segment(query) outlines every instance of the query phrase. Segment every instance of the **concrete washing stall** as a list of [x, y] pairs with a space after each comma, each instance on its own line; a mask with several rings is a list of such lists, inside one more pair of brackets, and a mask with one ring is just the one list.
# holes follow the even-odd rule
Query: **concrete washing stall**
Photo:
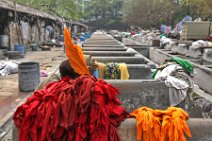
[[[120, 92], [119, 99], [121, 100], [122, 104], [126, 109], [129, 112], [133, 111], [133, 110], [142, 106], [147, 106], [151, 108], [158, 109], [165, 109], [169, 106], [169, 102], [168, 89], [163, 82], [152, 80], [107, 80], [107, 82], [118, 88], [119, 88]], [[190, 118], [187, 122], [191, 131], [193, 138], [188, 140], [190, 141], [211, 141], [212, 139], [212, 120], [210, 119]], [[122, 122], [120, 127], [119, 128], [119, 134], [121, 138], [122, 141], [137, 141], [136, 136], [136, 123], [135, 119], [133, 119], [129, 118]], [[13, 125], [13, 141], [17, 141], [19, 132], [17, 128]]]
[[84, 48], [89, 47], [104, 48], [111, 48], [109, 47], [115, 48], [115, 47], [119, 48], [123, 48], [125, 46], [120, 44], [114, 45], [107, 45], [109, 44], [105, 45], [93, 44], [82, 44], [83, 49]]
[[[198, 74], [194, 76], [194, 78], [195, 84], [196, 84], [203, 90], [211, 94], [212, 94], [212, 69], [206, 67], [201, 65], [195, 64], [197, 63], [190, 62], [195, 68], [196, 74]], [[166, 59], [170, 58], [175, 56], [176, 55], [171, 55], [167, 53], [162, 50], [158, 49], [155, 49], [151, 48], [150, 51], [150, 59], [155, 62], [159, 64], [163, 63]]]
[[109, 40], [96, 40], [88, 39], [90, 40], [86, 40], [83, 44], [85, 45], [90, 44], [94, 44], [107, 45], [119, 45], [123, 43], [117, 41], [113, 39]]
[[[150, 107], [154, 109], [165, 109], [169, 106], [169, 102], [168, 89], [163, 82], [152, 80], [146, 81], [148, 80], [130, 80], [126, 81], [116, 80], [108, 80], [107, 82], [120, 89], [120, 93], [121, 95], [119, 97], [122, 103], [122, 104], [127, 110], [129, 112], [133, 111], [133, 110], [142, 106], [146, 106]], [[207, 119], [191, 117], [187, 122], [189, 126], [190, 130], [192, 134], [192, 138], [187, 140], [190, 141], [211, 141], [212, 139], [212, 119]], [[136, 121], [135, 119], [129, 118], [122, 122], [121, 126], [119, 128], [119, 133], [122, 141], [137, 141], [136, 136]]]
[[92, 57], [92, 59], [98, 61], [98, 62], [107, 63], [111, 62], [126, 63], [127, 65], [128, 70], [129, 74], [129, 79], [151, 79], [151, 65], [145, 64], [145, 62], [144, 58], [138, 57], [105, 57], [101, 56], [99, 57]]
[[[212, 131], [211, 129], [212, 125], [212, 121], [211, 119], [195, 118], [190, 118], [187, 122], [188, 125], [190, 129], [192, 136], [192, 138], [187, 138], [187, 141], [211, 141], [212, 139]], [[132, 118], [128, 118], [130, 119], [126, 119], [123, 123], [122, 121], [120, 128], [119, 126], [119, 133], [121, 140], [122, 141], [138, 141], [136, 138], [136, 120]]]
[[81, 49], [83, 49], [83, 51], [112, 51], [110, 52], [115, 51], [125, 51], [128, 49], [126, 48], [113, 48], [109, 47], [111, 48], [97, 47], [99, 48], [95, 47], [86, 47]]
[[112, 56], [110, 57], [115, 56], [135, 56], [136, 53], [134, 52], [118, 51], [83, 51], [84, 54], [92, 56]]
[[147, 45], [127, 45], [125, 46], [129, 47], [133, 49], [144, 56], [148, 58], [149, 58], [149, 48], [153, 46]]
[[117, 41], [112, 39], [111, 40], [107, 39], [109, 40], [94, 40], [88, 39], [90, 40], [86, 40], [85, 44], [90, 44], [94, 43], [105, 44], [115, 43], [115, 44], [119, 43]]
[[105, 57], [102, 56], [98, 57], [92, 57], [93, 60], [98, 60], [96, 61], [104, 63], [115, 62], [121, 63], [132, 64], [145, 64], [145, 59], [140, 57], [125, 57], [127, 56], [123, 57]]
[[[129, 113], [136, 109], [142, 106], [147, 106], [154, 109], [165, 109], [170, 106], [169, 99], [169, 89], [165, 86], [164, 82], [153, 80], [143, 80], [147, 78], [142, 78], [135, 80], [137, 78], [141, 77], [141, 75], [146, 73], [140, 73], [144, 68], [148, 68], [146, 76], [150, 77], [149, 76], [150, 69], [148, 65], [144, 64], [149, 60], [139, 55], [136, 57], [129, 56], [109, 57], [102, 56], [98, 57], [92, 57], [92, 59], [105, 63], [110, 62], [124, 62], [128, 65], [128, 70], [133, 80], [106, 80], [106, 81], [119, 89], [120, 93], [119, 98], [124, 106]], [[187, 122], [191, 131], [193, 137], [188, 141], [212, 141], [212, 119], [207, 119], [191, 117]], [[136, 136], [136, 123], [135, 119], [129, 118], [122, 122], [121, 126], [119, 128], [119, 133], [122, 141], [137, 141]], [[107, 47], [113, 48], [117, 48], [117, 46], [105, 45], [98, 45], [100, 44], [93, 45], [91, 43], [91, 46], [85, 43], [86, 47], [82, 49], [85, 51], [108, 51]], [[161, 63], [168, 57], [165, 55], [160, 56], [161, 52], [154, 52], [152, 55], [150, 50], [150, 57], [154, 62]], [[16, 127], [13, 127], [13, 141], [17, 141], [18, 137], [18, 131]], [[92, 38], [104, 39], [108, 39], [109, 37], [105, 35], [93, 35]], [[115, 49], [112, 51], [121, 51]], [[88, 50], [84, 50], [85, 48], [89, 48]], [[123, 50], [123, 46], [119, 46], [122, 48]], [[141, 68], [141, 70], [138, 69]]]
[[110, 42], [106, 43], [100, 43], [92, 42], [94, 43], [90, 42], [92, 43], [83, 43], [83, 46], [90, 45], [100, 44], [103, 45], [122, 45], [119, 43]]
[[[107, 63], [112, 62], [116, 62], [123, 63], [121, 62], [127, 63], [127, 65], [128, 71], [130, 76], [129, 79], [151, 79], [151, 69], [150, 65], [146, 64], [132, 64], [132, 62], [133, 62], [137, 63], [133, 60], [135, 60], [135, 58], [131, 57], [135, 55], [135, 53], [115, 51], [84, 51], [84, 54], [88, 55], [93, 56], [92, 59], [97, 61], [100, 62]], [[127, 60], [126, 57], [129, 58], [129, 57], [134, 58], [131, 60]], [[145, 61], [142, 57], [141, 60], [143, 61], [139, 63], [145, 63]], [[95, 56], [98, 57], [98, 58], [95, 58]], [[120, 61], [117, 59], [121, 59]], [[110, 58], [105, 58], [107, 57], [109, 57]], [[104, 60], [101, 59], [103, 59], [104, 57]], [[124, 60], [123, 58], [124, 56]], [[100, 59], [98, 59], [99, 57]], [[138, 59], [140, 59], [139, 57]]]

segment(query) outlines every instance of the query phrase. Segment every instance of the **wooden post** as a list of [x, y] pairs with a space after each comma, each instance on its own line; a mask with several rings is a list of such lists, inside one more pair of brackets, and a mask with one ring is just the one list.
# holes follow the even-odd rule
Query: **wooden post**
[[17, 21], [17, 13], [16, 4], [16, 0], [13, 0], [14, 8], [15, 12], [14, 10], [15, 13], [14, 20], [16, 27], [16, 32], [18, 40], [19, 45], [21, 43], [20, 36], [20, 28]]

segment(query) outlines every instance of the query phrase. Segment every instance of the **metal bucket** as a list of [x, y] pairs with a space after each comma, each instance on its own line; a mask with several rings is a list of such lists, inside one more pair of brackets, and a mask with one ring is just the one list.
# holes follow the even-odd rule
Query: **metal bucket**
[[0, 48], [5, 48], [5, 49], [9, 48], [9, 37], [6, 35], [0, 35]]
[[24, 57], [25, 51], [25, 46], [24, 45], [16, 44], [18, 45], [14, 45], [14, 51], [16, 51], [20, 52], [21, 56]]
[[37, 85], [39, 84], [40, 80], [40, 76], [39, 63], [35, 62], [25, 62], [20, 64], [19, 63], [18, 69], [19, 67], [19, 75], [18, 73], [19, 79], [18, 77], [19, 83], [19, 91], [24, 92], [30, 92], [34, 91]]

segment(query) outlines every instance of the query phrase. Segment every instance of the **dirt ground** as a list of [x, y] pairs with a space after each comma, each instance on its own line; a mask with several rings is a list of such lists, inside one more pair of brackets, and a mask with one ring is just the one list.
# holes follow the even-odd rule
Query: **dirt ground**
[[[18, 103], [27, 96], [31, 94], [29, 93], [27, 93], [19, 92], [18, 83], [18, 73], [16, 74], [14, 74], [6, 76], [0, 76], [0, 108], [1, 106], [0, 115], [0, 120], [12, 109], [17, 106]], [[28, 52], [23, 59], [16, 60], [16, 61], [21, 62], [39, 62], [40, 68], [40, 72], [49, 73], [53, 72], [59, 65], [61, 61], [65, 59], [65, 55], [62, 49], [60, 48], [52, 48], [51, 51], [42, 51]], [[41, 82], [43, 78], [44, 80], [44, 77], [41, 77]]]

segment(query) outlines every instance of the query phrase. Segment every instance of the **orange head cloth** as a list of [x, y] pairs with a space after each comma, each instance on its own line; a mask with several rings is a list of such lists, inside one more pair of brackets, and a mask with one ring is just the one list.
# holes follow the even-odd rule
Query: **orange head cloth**
[[90, 75], [90, 73], [85, 61], [85, 60], [81, 47], [78, 46], [73, 43], [70, 33], [66, 27], [64, 27], [64, 40], [66, 48], [66, 56], [68, 57], [70, 65], [71, 65], [75, 72], [81, 75], [88, 74], [86, 75]]

